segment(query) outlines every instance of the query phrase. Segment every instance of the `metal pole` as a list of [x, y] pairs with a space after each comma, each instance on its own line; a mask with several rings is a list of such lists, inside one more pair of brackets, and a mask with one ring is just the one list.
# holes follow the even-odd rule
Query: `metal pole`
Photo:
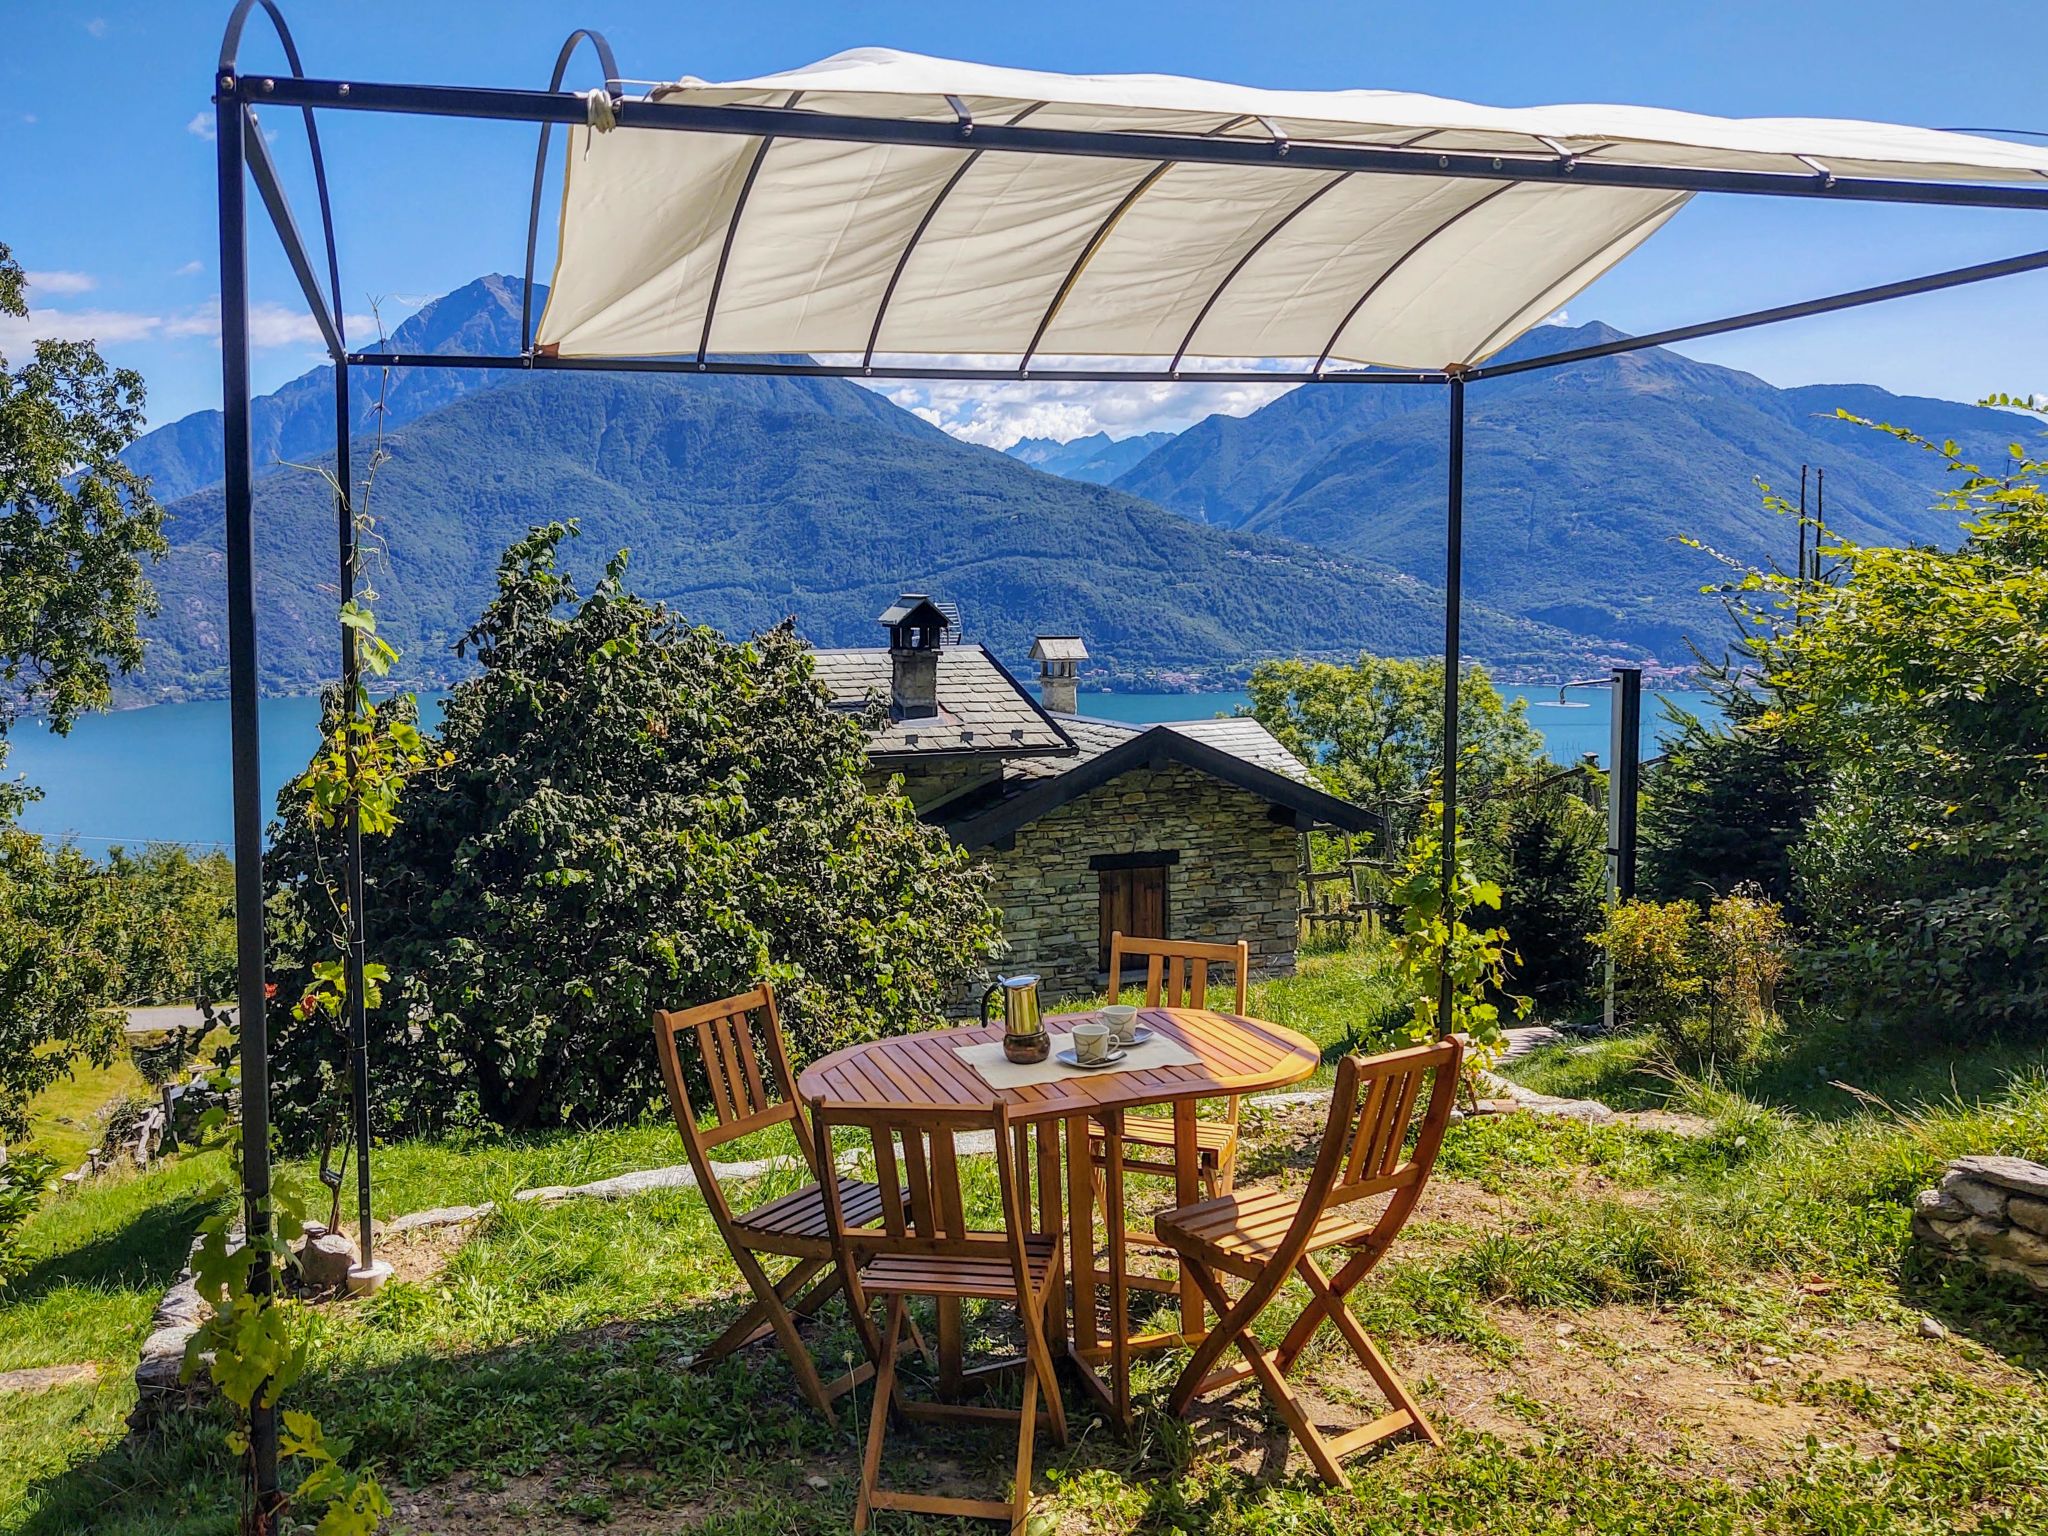
[[[351, 791], [345, 811], [342, 883], [346, 925], [345, 978], [351, 1062], [351, 1098], [356, 1160], [360, 1266], [367, 1271], [374, 1262], [373, 1240], [366, 1007], [363, 976], [366, 945], [363, 860], [358, 797]], [[337, 510], [340, 601], [345, 605], [354, 599], [358, 566], [358, 537], [354, 519], [349, 370], [339, 358], [334, 365]], [[346, 625], [341, 626], [341, 691], [344, 710], [352, 711], [361, 676], [355, 632]], [[345, 768], [352, 787], [357, 769], [357, 750], [352, 732], [344, 737]]]
[[1636, 882], [1638, 801], [1640, 788], [1641, 668], [1616, 668], [1612, 696], [1609, 818], [1610, 886], [1615, 905], [1634, 899]]
[[[1463, 378], [1455, 374], [1449, 379], [1449, 426], [1446, 519], [1446, 598], [1444, 684], [1442, 704], [1443, 752], [1441, 840], [1442, 848], [1441, 892], [1448, 941], [1458, 917], [1452, 905], [1457, 884], [1460, 642], [1465, 411]], [[1452, 988], [1447, 949], [1438, 970], [1438, 1032], [1452, 1030]]]
[[[225, 533], [238, 979], [237, 1020], [240, 1037], [243, 1188], [250, 1291], [261, 1298], [272, 1289], [273, 1270], [266, 1242], [270, 1226], [269, 1121], [261, 784], [254, 577], [245, 165], [241, 107], [231, 94], [215, 99], [220, 258]], [[276, 1409], [258, 1395], [250, 1407], [250, 1437], [255, 1509], [266, 1530], [279, 1505]]]

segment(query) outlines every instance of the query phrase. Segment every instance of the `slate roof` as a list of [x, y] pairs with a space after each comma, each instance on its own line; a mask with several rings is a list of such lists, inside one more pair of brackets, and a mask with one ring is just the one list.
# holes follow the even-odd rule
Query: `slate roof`
[[[1255, 719], [1230, 717], [1163, 723], [1164, 728], [1218, 748], [1255, 765], [1304, 784], [1311, 781], [1306, 768]], [[1048, 760], [1025, 759], [1006, 764], [1006, 773], [1019, 778], [1052, 778], [1127, 741], [1150, 727], [1130, 723], [1078, 716], [1058, 718], [1078, 750], [1079, 757]]]
[[1076, 758], [1006, 762], [1004, 776], [985, 790], [954, 798], [940, 813], [949, 836], [969, 849], [1000, 843], [1030, 823], [1126, 773], [1172, 761], [1257, 794], [1300, 827], [1326, 826], [1384, 836], [1383, 817], [1315, 788], [1303, 767], [1254, 721], [1220, 720], [1134, 726], [1099, 720], [1071, 719], [1064, 721], [1080, 752]]
[[1090, 659], [1082, 641], [1078, 636], [1041, 636], [1036, 638], [1030, 653], [1033, 659], [1043, 661], [1081, 661]]
[[[870, 740], [869, 755], [882, 760], [979, 753], [1030, 760], [1041, 754], [1060, 754], [1070, 760], [1075, 747], [1066, 732], [982, 645], [956, 645], [937, 651], [937, 716], [888, 721]], [[841, 707], [857, 708], [871, 697], [887, 703], [891, 692], [892, 661], [886, 648], [821, 649], [813, 652], [818, 679]]]

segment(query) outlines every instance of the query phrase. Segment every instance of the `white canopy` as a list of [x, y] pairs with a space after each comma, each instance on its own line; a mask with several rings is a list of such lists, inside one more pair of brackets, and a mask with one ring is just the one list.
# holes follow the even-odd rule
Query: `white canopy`
[[[1677, 190], [1303, 168], [1282, 157], [1231, 166], [977, 149], [972, 138], [937, 148], [684, 131], [571, 130], [558, 259], [537, 343], [560, 356], [819, 354], [1301, 358], [1432, 369], [1484, 360], [1554, 311], [1657, 230], [1691, 195]], [[688, 79], [651, 93], [660, 102], [778, 107], [864, 118], [1025, 125], [1035, 129], [1192, 135], [1577, 160], [1705, 169], [1946, 181], [2019, 181], [2048, 177], [2048, 149], [1910, 127], [1820, 119], [1729, 119], [1612, 104], [1501, 109], [1391, 91], [1272, 91], [1170, 76], [1062, 76], [862, 48], [786, 73], [724, 84]]]

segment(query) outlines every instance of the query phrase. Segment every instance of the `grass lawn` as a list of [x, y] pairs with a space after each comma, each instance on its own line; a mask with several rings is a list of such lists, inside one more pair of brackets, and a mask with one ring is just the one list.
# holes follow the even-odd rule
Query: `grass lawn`
[[123, 1045], [105, 1069], [83, 1062], [75, 1064], [72, 1074], [31, 1099], [28, 1106], [31, 1129], [28, 1142], [49, 1156], [67, 1173], [84, 1161], [89, 1149], [98, 1144], [105, 1127], [98, 1113], [112, 1102], [147, 1090], [145, 1081]]
[[[1965, 1150], [2048, 1155], [2048, 1095], [2036, 1053], [1980, 1051], [1942, 1062], [1897, 1068], [1873, 1053], [1850, 1079], [1901, 1108], [1898, 1116], [1816, 1083], [1851, 1039], [1791, 1048], [1741, 1088], [1687, 1091], [1713, 1128], [1705, 1137], [1517, 1117], [1456, 1125], [1419, 1219], [1359, 1305], [1448, 1437], [1444, 1453], [1405, 1443], [1354, 1462], [1351, 1492], [1326, 1491], [1253, 1393], [1224, 1394], [1186, 1425], [1162, 1415], [1177, 1358], [1146, 1361], [1137, 1384], [1146, 1413], [1129, 1441], [1098, 1425], [1070, 1391], [1074, 1443], [1039, 1447], [1039, 1516], [1065, 1531], [1370, 1532], [2024, 1532], [2048, 1526], [2048, 1308], [2006, 1284], [1930, 1267], [1906, 1243], [1906, 1204], [1946, 1157]], [[757, 1348], [701, 1374], [683, 1367], [738, 1307], [739, 1281], [697, 1196], [686, 1191], [544, 1207], [509, 1200], [512, 1191], [679, 1160], [673, 1129], [650, 1127], [481, 1144], [393, 1146], [378, 1161], [381, 1213], [493, 1198], [500, 1208], [459, 1250], [429, 1242], [394, 1251], [402, 1277], [374, 1299], [321, 1309], [312, 1371], [295, 1396], [381, 1473], [410, 1530], [843, 1531], [855, 1488], [853, 1414], [836, 1430], [807, 1411], [773, 1349]], [[235, 1480], [213, 1414], [177, 1415], [145, 1438], [123, 1438], [134, 1347], [203, 1210], [227, 1194], [226, 1161], [217, 1147], [53, 1201], [29, 1229], [34, 1266], [0, 1302], [0, 1367], [101, 1360], [101, 1383], [0, 1399], [0, 1533], [197, 1533], [232, 1529]], [[1252, 1005], [1338, 1044], [1380, 1004], [1374, 969], [1345, 955], [1264, 990]], [[1527, 1082], [1584, 1093], [1670, 1093], [1637, 1046], [1556, 1047], [1514, 1068]], [[1004, 1458], [999, 1436], [923, 1430], [891, 1438], [889, 1475], [961, 1490]], [[1293, 1111], [1252, 1126], [1244, 1181], [1299, 1178], [1317, 1128], [1314, 1112]], [[1327, 1339], [1303, 1368], [1325, 1402], [1360, 1419], [1375, 1411]], [[813, 1334], [826, 1369], [852, 1354], [852, 1335], [835, 1303]], [[877, 1529], [992, 1529], [882, 1516]]]

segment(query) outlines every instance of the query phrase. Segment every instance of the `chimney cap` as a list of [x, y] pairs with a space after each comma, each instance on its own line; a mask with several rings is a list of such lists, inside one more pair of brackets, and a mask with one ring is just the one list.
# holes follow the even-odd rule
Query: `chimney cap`
[[1035, 638], [1030, 654], [1032, 659], [1043, 662], [1054, 661], [1078, 661], [1090, 659], [1080, 636], [1071, 635], [1042, 635]]
[[954, 621], [926, 593], [903, 593], [879, 617], [879, 623], [893, 628], [913, 621], [921, 627], [950, 627]]

